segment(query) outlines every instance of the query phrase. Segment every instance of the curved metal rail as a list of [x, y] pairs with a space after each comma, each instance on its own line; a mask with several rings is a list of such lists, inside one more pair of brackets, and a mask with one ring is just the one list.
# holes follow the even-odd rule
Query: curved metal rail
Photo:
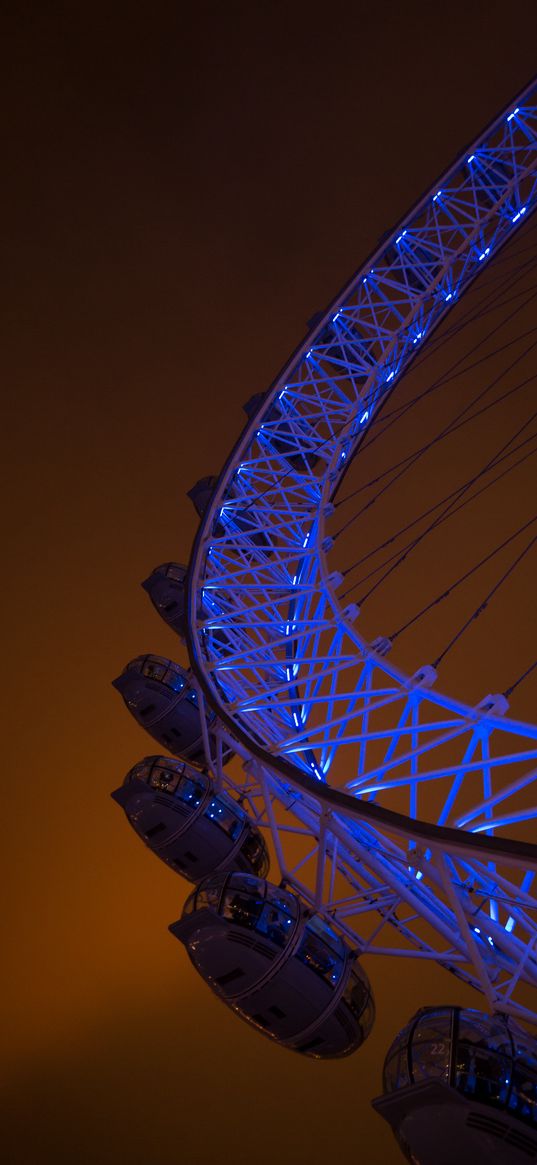
[[[249, 776], [266, 800], [260, 819], [295, 795], [294, 809], [317, 844], [316, 863], [324, 863], [339, 830], [337, 869], [349, 871], [358, 854], [361, 877], [374, 858], [381, 863], [374, 875], [389, 891], [379, 912], [401, 931], [396, 902], [407, 901], [428, 926], [447, 935], [473, 969], [465, 971], [420, 934], [419, 924], [406, 926], [410, 945], [456, 970], [509, 1010], [518, 980], [537, 982], [535, 899], [530, 892], [537, 865], [537, 847], [526, 833], [537, 812], [533, 800], [537, 757], [537, 727], [507, 719], [505, 701], [490, 696], [474, 709], [435, 690], [436, 673], [426, 665], [410, 678], [384, 658], [382, 644], [369, 645], [354, 625], [358, 611], [337, 601], [342, 577], [330, 572], [325, 559], [331, 545], [324, 526], [336, 491], [370, 424], [440, 322], [537, 205], [537, 82], [533, 82], [476, 140], [380, 246], [323, 315], [269, 390], [224, 467], [194, 545], [188, 581], [188, 644], [192, 665], [207, 699], [253, 762]], [[315, 901], [344, 923], [324, 894], [323, 877], [316, 871]], [[399, 844], [405, 832], [411, 851], [430, 856], [415, 861]], [[294, 879], [280, 839], [280, 862], [288, 879]], [[498, 830], [516, 834], [511, 840], [496, 837]], [[429, 792], [441, 789], [441, 808]]]

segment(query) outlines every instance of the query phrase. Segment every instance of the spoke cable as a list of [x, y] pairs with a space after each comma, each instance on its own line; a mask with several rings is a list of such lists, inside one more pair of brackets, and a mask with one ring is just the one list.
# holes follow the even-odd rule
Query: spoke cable
[[484, 565], [492, 559], [537, 521], [537, 515], [535, 515], [522, 525], [513, 533], [499, 544], [491, 551], [484, 556], [463, 574], [456, 579], [446, 590], [442, 592], [426, 605], [411, 618], [388, 637], [392, 642], [413, 625], [424, 615], [434, 607], [438, 605], [448, 597], [461, 585]]
[[[398, 530], [383, 542], [366, 553], [344, 572], [344, 576], [350, 573], [383, 549], [385, 549], [406, 532], [447, 502], [459, 494], [461, 487], [460, 485]], [[488, 482], [462, 501], [439, 521], [438, 526], [453, 516], [526, 461], [537, 454], [537, 447], [527, 453], [494, 477]], [[386, 559], [367, 575], [356, 582], [346, 591], [342, 594], [341, 599], [346, 598], [353, 590], [362, 585], [371, 577], [398, 556], [401, 551], [397, 551], [392, 556]], [[495, 468], [529, 443], [537, 438], [537, 431], [516, 445], [511, 451], [502, 454], [490, 469]], [[474, 481], [473, 477], [467, 480], [470, 485]]]
[[508, 699], [512, 693], [537, 667], [537, 659], [504, 691], [503, 695]]
[[[404, 466], [410, 468], [421, 456], [443, 440], [526, 387], [537, 379], [537, 375], [533, 374], [521, 381], [498, 397], [469, 416], [451, 423], [449, 427], [441, 432], [424, 445], [400, 461], [394, 464], [380, 474], [357, 489], [354, 493], [359, 493], [382, 480], [389, 474]], [[350, 517], [333, 535], [334, 540], [343, 533], [381, 496], [380, 491], [364, 506]], [[537, 347], [537, 341], [525, 352], [526, 356], [532, 348]], [[498, 383], [497, 379], [490, 384], [488, 391]], [[397, 480], [402, 475], [398, 475], [393, 481]]]
[[[474, 416], [479, 416], [479, 411], [463, 421], [467, 413], [494, 388], [498, 385], [500, 381], [528, 356], [537, 345], [537, 339], [514, 359], [509, 366], [500, 373], [481, 390], [477, 394], [464, 409], [460, 412], [432, 438], [422, 447], [404, 459], [398, 472], [352, 516], [348, 520], [338, 533], [342, 532], [365, 513], [369, 509], [397, 482], [436, 444], [455, 431]], [[520, 387], [534, 379], [530, 377]], [[498, 403], [505, 397], [499, 397]], [[515, 386], [514, 391], [519, 391]]]
[[463, 497], [472, 484], [480, 478], [493, 466], [497, 463], [498, 458], [505, 452], [537, 416], [537, 409], [499, 450], [494, 457], [488, 460], [478, 473], [458, 490], [454, 501], [449, 502], [444, 511], [419, 535], [413, 540], [408, 549], [404, 551], [360, 600], [361, 605], [377, 589], [386, 578], [390, 576], [407, 557], [410, 552], [431, 532], [436, 528], [444, 516], [448, 514], [458, 497]]
[[490, 601], [530, 551], [537, 541], [537, 534], [535, 534], [528, 543], [524, 549], [510, 565], [484, 599], [462, 626], [434, 662], [432, 666], [436, 669], [442, 661], [472, 623], [479, 618], [479, 617], [488, 606]]

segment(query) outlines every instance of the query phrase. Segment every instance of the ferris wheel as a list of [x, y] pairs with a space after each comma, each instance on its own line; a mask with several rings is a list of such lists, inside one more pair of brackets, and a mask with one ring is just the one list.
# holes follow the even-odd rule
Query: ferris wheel
[[[495, 267], [524, 232], [537, 204], [537, 82], [533, 82], [469, 147], [378, 246], [329, 307], [312, 320], [310, 330], [269, 390], [246, 403], [247, 423], [219, 476], [202, 478], [190, 493], [201, 519], [188, 568], [172, 562], [157, 568], [144, 584], [158, 610], [187, 643], [191, 672], [157, 656], [139, 656], [115, 682], [139, 722], [176, 758], [149, 757], [132, 771], [116, 797], [143, 838], [165, 861], [196, 884], [181, 921], [172, 928], [212, 987], [238, 1014], [278, 1041], [311, 1055], [340, 1054], [361, 1044], [373, 1021], [372, 993], [359, 961], [361, 955], [435, 961], [483, 993], [488, 1011], [506, 1023], [537, 1022], [537, 918], [536, 909], [537, 725], [510, 716], [509, 695], [534, 672], [531, 650], [501, 691], [468, 702], [442, 690], [444, 660], [519, 566], [528, 567], [537, 532], [531, 512], [495, 543], [406, 619], [387, 605], [383, 634], [368, 636], [363, 621], [364, 600], [432, 536], [444, 538], [450, 518], [531, 454], [533, 412], [503, 428], [496, 448], [474, 447], [474, 462], [447, 492], [422, 490], [420, 512], [368, 549], [364, 524], [381, 496], [388, 510], [405, 474], [444, 439], [519, 390], [479, 386], [471, 400], [452, 394], [452, 413], [426, 441], [404, 456], [393, 437], [387, 469], [369, 459], [365, 483], [353, 487], [352, 476], [372, 446], [447, 378], [430, 380], [411, 398], [399, 396], [410, 373], [433, 355], [443, 360], [442, 337], [460, 331], [474, 286], [487, 288], [487, 310], [515, 302], [528, 249], [518, 248], [516, 266]], [[397, 663], [396, 641], [402, 632], [490, 561], [501, 565], [477, 604], [430, 659], [417, 659], [413, 669]], [[292, 958], [302, 969], [286, 992], [305, 999], [312, 970], [324, 991], [294, 1026], [268, 989]], [[228, 943], [230, 922], [249, 951], [251, 970], [236, 966]], [[352, 544], [357, 562], [349, 564], [338, 552]], [[363, 596], [349, 583], [358, 565]], [[359, 497], [351, 519], [343, 506]], [[339, 1011], [340, 1034], [328, 1025]]]

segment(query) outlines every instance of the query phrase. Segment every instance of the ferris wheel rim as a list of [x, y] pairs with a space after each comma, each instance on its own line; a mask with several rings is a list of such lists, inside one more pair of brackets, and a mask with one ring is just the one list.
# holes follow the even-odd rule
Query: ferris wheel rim
[[[201, 561], [202, 546], [207, 542], [207, 533], [222, 502], [222, 494], [230, 472], [240, 458], [241, 450], [248, 448], [259, 421], [259, 416], [269, 408], [286, 378], [304, 353], [308, 344], [312, 346], [359, 276], [387, 248], [384, 238], [334, 299], [314, 328], [301, 341], [272, 384], [257, 414], [251, 418], [227, 459], [220, 474], [213, 498], [199, 527], [192, 551], [187, 579], [187, 607], [186, 638], [193, 670], [207, 700], [230, 730], [258, 760], [285, 776], [291, 783], [301, 787], [319, 801], [338, 806], [340, 812], [389, 824], [408, 822], [414, 834], [420, 833], [426, 839], [435, 836], [439, 842], [461, 843], [461, 837], [468, 834], [468, 845], [481, 852], [508, 853], [537, 864], [537, 845], [508, 838], [483, 837], [463, 829], [437, 825], [399, 814], [315, 780], [284, 756], [272, 754], [256, 742], [240, 722], [229, 714], [223, 701], [219, 699], [205, 668], [195, 633], [196, 587], [196, 573]], [[423, 196], [400, 221], [401, 226], [415, 216], [431, 197], [431, 191], [459, 167], [463, 155], [485, 139], [512, 107], [535, 89], [535, 79], [497, 115]], [[469, 720], [477, 714], [474, 708], [435, 689], [434, 700], [443, 705], [457, 706], [458, 715]], [[408, 687], [411, 678], [402, 671], [383, 660], [381, 667], [399, 683]], [[518, 728], [529, 733], [537, 732], [536, 726], [501, 717], [501, 727], [506, 730]], [[348, 633], [362, 647], [365, 642], [352, 627]], [[323, 491], [326, 499], [328, 469], [323, 480]], [[340, 619], [343, 613], [336, 597]], [[388, 234], [395, 235], [398, 226]], [[334, 451], [332, 462], [338, 454]]]

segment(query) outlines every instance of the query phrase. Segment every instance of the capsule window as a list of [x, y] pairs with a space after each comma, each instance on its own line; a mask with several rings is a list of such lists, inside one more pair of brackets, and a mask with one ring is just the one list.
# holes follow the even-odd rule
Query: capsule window
[[166, 667], [164, 664], [158, 663], [148, 658], [143, 665], [143, 673], [146, 677], [163, 681], [166, 674]]
[[272, 902], [266, 902], [263, 909], [256, 928], [260, 933], [264, 935], [273, 943], [282, 948], [286, 945], [292, 932], [292, 927], [293, 919], [285, 908]]
[[243, 843], [241, 847], [241, 852], [246, 860], [260, 876], [264, 876], [268, 869], [268, 856], [264, 841], [261, 835], [251, 830], [246, 835]]
[[260, 897], [255, 884], [252, 892], [237, 890], [233, 887], [229, 887], [226, 893], [222, 912], [224, 917], [243, 927], [250, 929], [256, 929], [264, 904], [264, 899]]
[[440, 1012], [436, 1014], [432, 1012], [425, 1015], [418, 1023], [412, 1036], [411, 1055], [412, 1078], [415, 1083], [433, 1077], [448, 1082], [450, 1069], [452, 1019], [451, 1012]]
[[359, 1019], [362, 1017], [370, 998], [370, 993], [362, 979], [353, 971], [351, 971], [343, 993], [343, 999], [351, 1011], [355, 1018]]
[[385, 1062], [384, 1069], [384, 1090], [387, 1092], [395, 1091], [400, 1088], [406, 1087], [411, 1083], [408, 1062], [408, 1045], [406, 1039], [401, 1039], [390, 1049], [390, 1053]]
[[165, 572], [166, 576], [176, 581], [181, 582], [184, 580], [185, 572], [184, 568], [180, 567], [173, 563], [167, 565]]
[[510, 1111], [519, 1118], [537, 1127], [537, 1064], [532, 1064], [520, 1059], [513, 1065], [512, 1088], [508, 1106]]
[[322, 942], [331, 948], [331, 950], [341, 958], [345, 958], [345, 947], [342, 939], [329, 925], [320, 915], [313, 915], [308, 921], [307, 926], [307, 930], [316, 934]]
[[182, 675], [174, 668], [170, 668], [166, 671], [164, 681], [169, 688], [176, 692], [179, 692], [183, 690], [185, 686], [185, 681]]
[[200, 910], [204, 908], [208, 908], [217, 911], [220, 903], [223, 880], [224, 878], [212, 881], [210, 883], [200, 887], [192, 898], [195, 899], [193, 909]]
[[184, 776], [183, 776], [180, 781], [177, 791], [177, 795], [180, 800], [193, 809], [199, 806], [205, 793], [205, 785], [200, 781]]
[[322, 978], [333, 988], [341, 976], [344, 965], [342, 957], [331, 950], [329, 946], [307, 926], [296, 957], [317, 975]]
[[152, 772], [150, 783], [153, 788], [163, 791], [171, 793], [175, 791], [179, 782], [180, 776], [176, 771], [161, 769], [156, 769]]
[[215, 822], [225, 833], [233, 839], [237, 837], [242, 828], [242, 822], [237, 815], [232, 806], [228, 805], [220, 798], [213, 798], [209, 804], [204, 815]]
[[506, 1054], [505, 1032], [503, 1028], [495, 1032], [490, 1017], [479, 1017], [471, 1013], [461, 1011], [456, 1049], [455, 1086], [465, 1094], [488, 1103], [503, 1105], [507, 1102], [511, 1075], [511, 1054]]

